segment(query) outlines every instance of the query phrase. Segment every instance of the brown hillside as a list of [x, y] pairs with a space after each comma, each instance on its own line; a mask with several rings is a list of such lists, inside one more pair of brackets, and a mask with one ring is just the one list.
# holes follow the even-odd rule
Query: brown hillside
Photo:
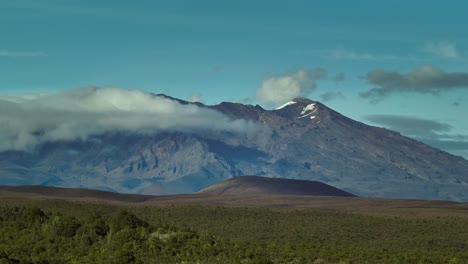
[[294, 195], [333, 196], [355, 197], [355, 195], [329, 185], [317, 181], [301, 180], [278, 178], [272, 178], [253, 176], [240, 176], [213, 185], [200, 191], [199, 193], [217, 195]]
[[108, 200], [122, 202], [143, 202], [153, 197], [154, 196], [131, 194], [123, 194], [117, 193], [98, 190], [85, 189], [73, 188], [65, 188], [45, 186], [0, 186], [0, 194], [15, 194], [18, 196], [36, 196], [38, 195], [46, 197], [51, 197], [73, 199], [89, 199]]

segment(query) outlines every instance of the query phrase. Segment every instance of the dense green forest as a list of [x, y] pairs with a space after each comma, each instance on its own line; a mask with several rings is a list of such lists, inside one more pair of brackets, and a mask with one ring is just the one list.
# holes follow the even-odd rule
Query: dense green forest
[[468, 263], [468, 219], [460, 217], [401, 218], [300, 210], [277, 210], [254, 208], [233, 208], [202, 206], [150, 206], [112, 203], [76, 202], [54, 200], [42, 201], [22, 200], [17, 202], [7, 201], [0, 205], [0, 263], [318, 263]]

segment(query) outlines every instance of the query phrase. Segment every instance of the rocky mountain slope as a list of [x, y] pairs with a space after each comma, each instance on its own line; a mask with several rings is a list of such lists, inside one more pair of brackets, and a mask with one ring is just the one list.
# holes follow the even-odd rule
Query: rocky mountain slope
[[[320, 181], [360, 196], [372, 197], [438, 199], [468, 201], [468, 161], [382, 128], [373, 127], [350, 119], [317, 102], [304, 98], [297, 98], [277, 110], [266, 110], [261, 107], [227, 102], [212, 106], [196, 105], [216, 110], [234, 119], [246, 119], [262, 127], [253, 135], [243, 135], [227, 132], [206, 131], [200, 132], [166, 132], [140, 134], [120, 132], [108, 133], [91, 137], [84, 141], [51, 142], [40, 145], [32, 152], [12, 151], [0, 152], [0, 184], [21, 185], [49, 185], [69, 187], [85, 187], [129, 193], [168, 194], [196, 192], [210, 185], [235, 176], [250, 175]], [[184, 101], [178, 100], [182, 104], [189, 104]]]
[[332, 186], [316, 181], [298, 180], [279, 178], [273, 178], [254, 176], [243, 176], [229, 179], [213, 185], [198, 192], [202, 194], [221, 195], [294, 195], [333, 196], [356, 197], [352, 194], [341, 190]]

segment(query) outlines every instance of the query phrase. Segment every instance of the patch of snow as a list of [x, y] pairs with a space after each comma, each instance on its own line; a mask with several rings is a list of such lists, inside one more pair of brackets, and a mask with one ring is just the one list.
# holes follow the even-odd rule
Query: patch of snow
[[303, 115], [308, 111], [314, 110], [316, 104], [315, 103], [311, 103], [313, 104], [310, 104], [303, 108], [302, 113], [301, 111], [301, 115]]
[[275, 109], [278, 110], [279, 110], [287, 106], [292, 105], [297, 103], [294, 101], [290, 101], [282, 105]]
[[296, 118], [303, 118], [308, 116], [312, 114], [313, 113], [309, 113], [298, 117]]
[[310, 119], [315, 119], [317, 117], [315, 116], [311, 116]]

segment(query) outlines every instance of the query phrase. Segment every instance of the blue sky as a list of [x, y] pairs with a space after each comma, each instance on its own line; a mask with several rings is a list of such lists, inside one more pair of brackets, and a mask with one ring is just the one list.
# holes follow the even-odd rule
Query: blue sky
[[[0, 94], [49, 93], [73, 88], [93, 86], [139, 89], [186, 99], [195, 93], [200, 95], [205, 103], [213, 104], [228, 100], [258, 104], [270, 109], [279, 103], [257, 95], [260, 88], [270, 92], [292, 88], [281, 80], [292, 80], [299, 88], [285, 96], [284, 101], [291, 100], [287, 96], [297, 94], [321, 101], [338, 111], [357, 120], [393, 129], [456, 154], [468, 157], [468, 36], [466, 32], [468, 3], [464, 1], [372, 1], [368, 0], [342, 1], [185, 1], [28, 0], [0, 0]], [[304, 79], [297, 80], [300, 72], [306, 73]], [[318, 67], [324, 74], [317, 78]]]

